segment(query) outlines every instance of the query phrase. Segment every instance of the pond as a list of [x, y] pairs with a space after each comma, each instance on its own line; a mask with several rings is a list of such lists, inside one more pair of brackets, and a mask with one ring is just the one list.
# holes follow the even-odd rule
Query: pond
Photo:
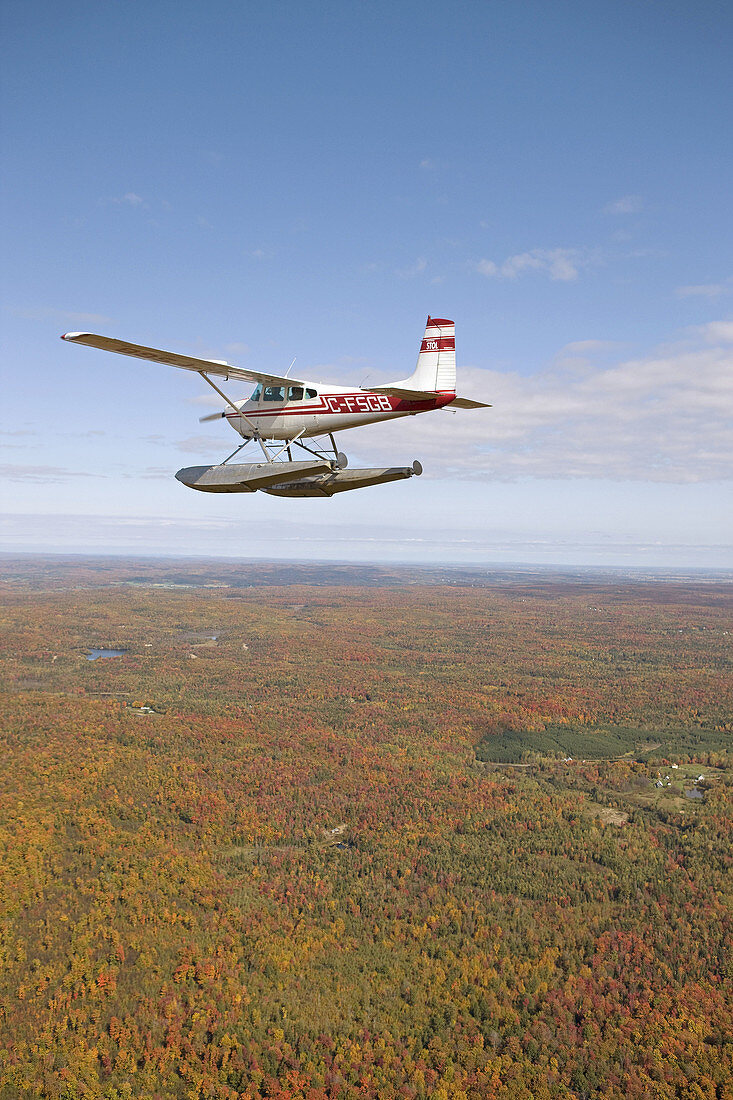
[[685, 797], [689, 799], [703, 799], [704, 795], [703, 791], [698, 788], [694, 788], [690, 789], [685, 789]]
[[87, 654], [87, 660], [92, 661], [96, 660], [100, 658], [116, 657], [124, 655], [130, 651], [126, 649], [124, 649], [91, 648]]

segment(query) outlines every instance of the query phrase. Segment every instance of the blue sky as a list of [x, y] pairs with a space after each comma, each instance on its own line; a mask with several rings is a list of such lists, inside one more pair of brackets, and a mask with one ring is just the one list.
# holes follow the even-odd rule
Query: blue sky
[[[733, 271], [730, 204], [733, 13], [725, 3], [256, 3], [31, 3], [4, 4], [2, 85], [4, 162], [3, 407], [0, 447], [4, 549], [197, 553], [266, 557], [732, 566]], [[297, 355], [297, 374], [317, 379], [382, 383], [411, 373], [427, 313], [456, 319], [459, 391], [494, 403], [487, 412], [441, 413], [341, 435], [352, 465], [424, 462], [424, 477], [323, 501], [285, 501], [260, 495], [218, 498], [185, 490], [171, 476], [179, 466], [219, 461], [237, 444], [226, 424], [198, 425], [212, 406], [195, 376], [61, 343], [59, 333], [80, 328], [281, 373]]]

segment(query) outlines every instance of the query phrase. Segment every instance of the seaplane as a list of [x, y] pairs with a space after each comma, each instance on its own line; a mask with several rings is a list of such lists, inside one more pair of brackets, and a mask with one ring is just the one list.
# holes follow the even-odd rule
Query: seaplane
[[[443, 409], [478, 409], [492, 406], [456, 395], [455, 322], [429, 316], [414, 372], [401, 381], [368, 388], [338, 386], [289, 377], [293, 363], [284, 376], [240, 367], [218, 360], [204, 359], [136, 344], [92, 333], [72, 332], [60, 337], [65, 341], [196, 372], [214, 391], [224, 404], [224, 410], [200, 418], [201, 423], [225, 419], [244, 441], [218, 465], [189, 467], [178, 471], [175, 478], [189, 488], [211, 493], [240, 493], [260, 491], [282, 497], [329, 497], [342, 492], [404, 479], [423, 473], [419, 460], [408, 467], [349, 469], [346, 455], [337, 449], [334, 435], [347, 429]], [[231, 399], [220, 387], [229, 381], [255, 383], [255, 390], [244, 400]], [[249, 443], [261, 448], [263, 461], [245, 463], [235, 460]]]

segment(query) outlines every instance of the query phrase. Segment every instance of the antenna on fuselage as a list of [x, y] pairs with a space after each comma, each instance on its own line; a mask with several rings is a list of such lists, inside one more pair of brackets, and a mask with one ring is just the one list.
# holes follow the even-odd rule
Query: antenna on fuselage
[[296, 358], [294, 358], [291, 363], [286, 372], [285, 377], [289, 377], [290, 372], [292, 369], [296, 361]]

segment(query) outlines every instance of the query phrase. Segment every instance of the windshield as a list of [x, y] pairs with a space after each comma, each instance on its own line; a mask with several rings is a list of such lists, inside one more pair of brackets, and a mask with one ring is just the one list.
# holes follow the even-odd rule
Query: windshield
[[252, 394], [249, 400], [255, 403], [259, 402], [261, 397], [262, 391], [262, 385], [258, 384]]

